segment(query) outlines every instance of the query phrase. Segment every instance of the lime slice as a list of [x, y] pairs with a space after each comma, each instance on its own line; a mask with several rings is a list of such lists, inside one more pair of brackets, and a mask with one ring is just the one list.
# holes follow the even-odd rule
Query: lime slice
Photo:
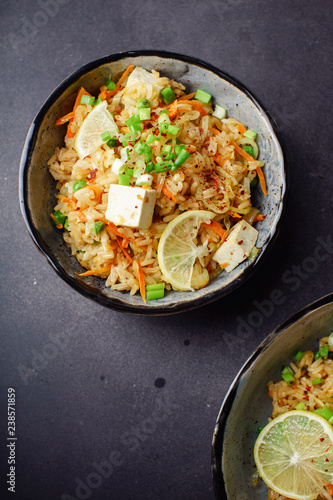
[[102, 140], [101, 135], [104, 132], [109, 131], [111, 137], [115, 136], [119, 137], [119, 130], [111, 114], [107, 109], [107, 101], [103, 101], [99, 104], [95, 106], [91, 112], [87, 115], [77, 133], [75, 138], [74, 147], [81, 159], [92, 153], [105, 142]]
[[[198, 210], [185, 212], [178, 216], [168, 224], [161, 237], [158, 248], [158, 260], [161, 271], [167, 281], [177, 290], [182, 291], [193, 290], [194, 288], [191, 282], [194, 266], [197, 258], [203, 267], [203, 259], [209, 252], [207, 245], [197, 246], [195, 240], [202, 222], [208, 222], [216, 216], [213, 212]], [[208, 281], [206, 277], [205, 284]]]
[[254, 458], [260, 475], [269, 488], [286, 497], [296, 500], [313, 500], [317, 498], [324, 486], [333, 482], [333, 427], [322, 417], [312, 412], [295, 410], [285, 413], [272, 420], [260, 433], [254, 448]]

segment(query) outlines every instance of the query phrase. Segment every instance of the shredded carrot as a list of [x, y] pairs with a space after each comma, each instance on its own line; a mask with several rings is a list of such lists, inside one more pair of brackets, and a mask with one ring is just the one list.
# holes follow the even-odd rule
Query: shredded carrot
[[163, 184], [161, 188], [161, 190], [165, 196], [166, 196], [171, 199], [174, 203], [177, 203], [178, 201], [176, 197], [170, 192], [164, 184]]
[[268, 195], [267, 191], [265, 178], [263, 173], [260, 167], [258, 166], [257, 165], [256, 169], [259, 179], [262, 190], [265, 195]]
[[102, 274], [111, 270], [112, 264], [110, 264], [100, 269], [95, 269], [87, 271], [83, 273], [76, 273], [79, 277], [93, 275], [98, 275]]
[[191, 100], [193, 101], [187, 100], [183, 100], [182, 103], [185, 103], [190, 105], [194, 108], [200, 112], [201, 116], [203, 116], [207, 115], [207, 113], [203, 107], [203, 106], [199, 101]]
[[120, 87], [122, 86], [118, 87], [111, 91], [107, 91], [107, 99], [108, 99], [113, 96], [117, 94], [119, 92], [124, 89], [124, 87]]
[[84, 222], [87, 222], [88, 219], [87, 218], [81, 211], [82, 210], [76, 209], [75, 212], [80, 220]]
[[75, 111], [78, 106], [79, 106], [81, 99], [82, 96], [85, 95], [92, 97], [83, 87], [81, 87], [78, 92], [74, 105], [73, 112], [74, 113], [73, 118], [70, 119], [67, 129], [67, 137], [70, 138], [74, 137], [75, 133], [72, 130], [71, 126], [74, 119]]
[[140, 292], [143, 300], [146, 304], [145, 291], [145, 283], [143, 271], [141, 266], [139, 262], [136, 259], [135, 263], [136, 261], [138, 268], [138, 277], [140, 289]]
[[55, 125], [59, 126], [65, 123], [71, 119], [74, 118], [74, 113], [73, 111], [68, 113], [67, 114], [60, 118], [55, 122]]
[[227, 212], [231, 217], [238, 218], [242, 218], [242, 216], [240, 214], [236, 213], [231, 210], [228, 210]]
[[227, 237], [228, 232], [224, 229], [222, 227], [219, 223], [215, 221], [211, 221], [210, 223], [204, 223], [206, 222], [201, 223], [201, 225], [207, 228], [211, 229], [215, 232], [221, 237], [222, 241]]
[[266, 215], [258, 214], [260, 215], [255, 216], [255, 219], [254, 217], [253, 222], [262, 221], [266, 218]]
[[101, 98], [103, 102], [106, 99], [107, 95], [107, 88], [105, 87], [103, 88], [102, 86], [101, 89], [103, 89], [98, 96], [98, 98]]
[[96, 221], [101, 221], [106, 225], [108, 226], [112, 233], [116, 235], [117, 236], [121, 236], [119, 237], [124, 238], [124, 236], [113, 223], [104, 218], [100, 217], [93, 219]]
[[219, 130], [213, 127], [212, 126], [212, 131], [214, 135], [220, 135], [221, 133]]
[[120, 87], [121, 84], [126, 77], [134, 67], [134, 65], [129, 65], [127, 69], [124, 72], [121, 77], [118, 81], [116, 85], [118, 86], [116, 87]]
[[132, 263], [133, 263], [133, 260], [123, 246], [119, 236], [116, 236], [117, 241], [120, 248], [129, 262]]
[[[57, 230], [58, 229], [62, 229], [63, 228], [63, 224], [60, 223], [56, 225]], [[51, 213], [50, 216], [53, 220], [55, 222], [57, 222], [57, 220], [55, 216]]]
[[99, 202], [101, 201], [102, 193], [98, 187], [90, 184], [91, 185], [87, 185], [86, 187], [94, 191], [96, 200]]
[[240, 133], [243, 134], [246, 132], [246, 127], [242, 124], [238, 124], [237, 128]]
[[72, 197], [71, 199], [65, 197], [60, 200], [65, 203], [70, 204], [73, 208], [75, 211], [77, 208], [77, 206], [75, 201]]
[[333, 496], [333, 485], [331, 484], [327, 484], [328, 490], [330, 491], [328, 491], [331, 496]]
[[182, 97], [178, 97], [178, 100], [187, 100], [191, 99], [195, 96], [196, 92], [193, 92], [193, 93], [181, 96]]
[[190, 153], [193, 153], [197, 151], [197, 148], [194, 146], [192, 145], [188, 145], [190, 146], [185, 146], [186, 151]]
[[169, 117], [170, 119], [174, 118], [177, 114], [178, 110], [178, 100], [176, 99], [169, 107]]
[[273, 397], [273, 395], [272, 390], [269, 390], [269, 395], [272, 399]]
[[220, 267], [223, 269], [229, 265], [229, 263], [227, 262], [220, 264]]
[[244, 158], [249, 161], [253, 161], [255, 159], [240, 147], [237, 144], [233, 143], [230, 144], [234, 146], [234, 150], [240, 155]]

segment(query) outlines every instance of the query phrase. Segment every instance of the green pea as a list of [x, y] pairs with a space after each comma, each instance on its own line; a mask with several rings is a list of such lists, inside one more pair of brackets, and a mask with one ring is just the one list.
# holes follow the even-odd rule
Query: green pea
[[87, 185], [87, 182], [84, 180], [79, 180], [74, 183], [73, 189], [73, 193], [74, 193], [79, 190], [83, 188]]
[[91, 233], [96, 235], [102, 232], [105, 226], [105, 224], [101, 221], [95, 221], [91, 228]]
[[62, 226], [65, 222], [67, 218], [60, 210], [58, 210], [53, 213], [54, 218], [53, 221], [55, 225], [62, 224]]

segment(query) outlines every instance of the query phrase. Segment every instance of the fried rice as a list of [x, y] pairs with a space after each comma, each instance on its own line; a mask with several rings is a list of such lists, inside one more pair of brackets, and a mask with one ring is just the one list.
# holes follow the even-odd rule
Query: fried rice
[[[321, 411], [327, 407], [333, 415], [333, 345], [330, 337], [323, 337], [319, 343], [319, 349], [314, 352], [308, 351], [302, 353], [301, 360], [290, 362], [290, 371], [295, 381], [289, 382], [282, 380], [277, 382], [269, 381], [268, 386], [269, 394], [272, 399], [272, 417], [273, 419], [283, 413], [300, 408], [309, 411]], [[322, 494], [317, 497], [317, 500], [332, 500], [333, 487], [329, 485], [323, 489]], [[287, 498], [269, 489], [268, 496], [268, 500], [288, 500]]]
[[[220, 119], [213, 115], [212, 103], [203, 103], [186, 94], [186, 89], [181, 83], [163, 76], [153, 70], [155, 86], [143, 83], [128, 88], [124, 80], [111, 93], [104, 85], [98, 96], [106, 101], [121, 135], [115, 148], [104, 143], [85, 158], [80, 158], [75, 148], [75, 137], [82, 124], [95, 106], [77, 103], [70, 117], [63, 147], [57, 148], [48, 161], [49, 171], [57, 182], [57, 203], [54, 209], [67, 217], [63, 238], [83, 268], [87, 270], [80, 276], [95, 275], [105, 280], [105, 285], [113, 290], [135, 294], [140, 288], [140, 273], [142, 273], [145, 285], [165, 283], [166, 289], [172, 289], [160, 270], [157, 257], [159, 239], [170, 221], [187, 210], [210, 210], [216, 215], [214, 219], [228, 233], [235, 224], [243, 218], [251, 224], [257, 220], [262, 220], [259, 210], [251, 206], [251, 183], [258, 178], [264, 163], [242, 153], [244, 144], [249, 142], [243, 138], [244, 125], [234, 118]], [[152, 187], [158, 192], [151, 226], [147, 229], [120, 226], [116, 227], [105, 219], [110, 185], [119, 183], [119, 176], [111, 169], [123, 146], [120, 142], [130, 130], [125, 122], [137, 112], [136, 103], [139, 98], [150, 99], [151, 113], [150, 119], [141, 123], [140, 140], [144, 142], [158, 126], [158, 119], [162, 111], [167, 108], [172, 124], [181, 129], [176, 136], [164, 133], [152, 145], [153, 162], [160, 155], [164, 145], [169, 144], [174, 148], [176, 144], [183, 144], [190, 155], [178, 169], [152, 173], [153, 178]], [[196, 262], [193, 271], [193, 276], [201, 274], [204, 267], [208, 271], [210, 281], [223, 272], [219, 265], [212, 257], [223, 242], [214, 229], [201, 226], [197, 238], [198, 244], [207, 245], [207, 252], [203, 263]], [[156, 87], [173, 89], [175, 100], [170, 105], [166, 105]], [[140, 157], [134, 149], [135, 141], [128, 141], [130, 160], [126, 164], [132, 168]], [[93, 233], [92, 225], [99, 220], [106, 224], [98, 235]], [[73, 192], [74, 183], [81, 180], [87, 182], [83, 188]], [[65, 225], [55, 220], [56, 227], [61, 228]], [[192, 288], [198, 288], [204, 285], [200, 282]], [[59, 122], [65, 123], [66, 117]]]

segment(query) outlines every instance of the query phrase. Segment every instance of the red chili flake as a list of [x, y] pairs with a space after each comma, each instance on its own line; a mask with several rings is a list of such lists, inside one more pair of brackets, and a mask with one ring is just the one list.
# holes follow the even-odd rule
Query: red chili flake
[[308, 410], [310, 410], [310, 405], [307, 405], [306, 408]]
[[120, 114], [122, 110], [120, 109], [116, 109], [115, 112], [116, 114]]
[[312, 458], [311, 462], [313, 463], [314, 461]]
[[327, 462], [329, 462], [329, 459], [327, 458], [324, 460]]
[[241, 240], [237, 242], [239, 243], [237, 244], [241, 245], [243, 242], [243, 240]]
[[90, 183], [93, 182], [93, 181], [96, 177], [98, 170], [97, 168], [96, 168], [92, 170], [88, 176], [89, 177], [89, 181]]
[[311, 387], [308, 385], [306, 385], [306, 390], [309, 391], [311, 390]]
[[324, 440], [324, 438], [320, 438], [320, 441], [323, 442]]

